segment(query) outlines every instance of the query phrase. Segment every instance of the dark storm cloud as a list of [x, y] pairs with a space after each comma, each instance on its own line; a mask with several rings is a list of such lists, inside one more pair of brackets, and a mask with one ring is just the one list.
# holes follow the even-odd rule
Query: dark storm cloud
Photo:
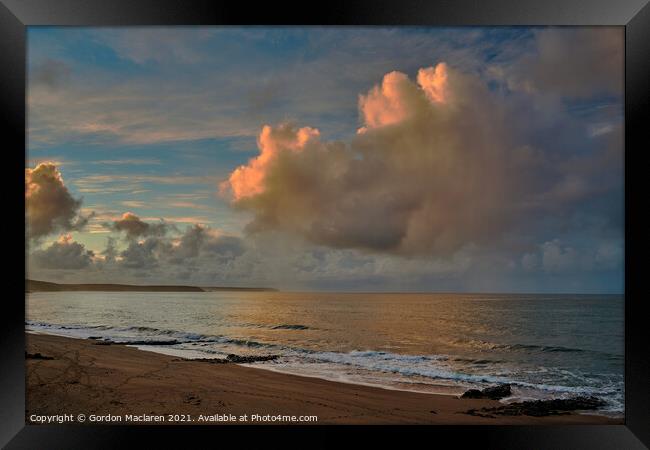
[[181, 264], [191, 259], [195, 259], [200, 257], [205, 261], [210, 261], [210, 259], [230, 259], [238, 257], [244, 253], [245, 249], [242, 239], [232, 236], [223, 235], [207, 227], [196, 224], [187, 228], [185, 232], [181, 237], [177, 245], [169, 248], [169, 261], [175, 264]]
[[106, 224], [112, 230], [125, 233], [128, 239], [135, 239], [139, 237], [145, 237], [149, 236], [154, 237], [160, 237], [165, 235], [170, 229], [170, 225], [162, 221], [159, 223], [153, 223], [153, 224], [142, 221], [138, 216], [130, 212], [124, 213], [120, 219], [115, 221], [111, 224]]
[[141, 269], [157, 267], [159, 264], [158, 258], [161, 251], [164, 251], [166, 244], [157, 238], [148, 238], [142, 242], [131, 241], [126, 249], [120, 253], [121, 258], [120, 263], [123, 267], [134, 269]]
[[[135, 269], [143, 269], [176, 270], [179, 265], [189, 266], [204, 265], [209, 267], [231, 261], [243, 255], [246, 249], [243, 240], [237, 237], [224, 235], [206, 226], [197, 224], [187, 227], [180, 237], [166, 236], [160, 232], [154, 235], [149, 226], [135, 217], [131, 217], [121, 222], [122, 226], [120, 230], [131, 232], [127, 247], [120, 252], [116, 247], [116, 242], [115, 238], [108, 238], [105, 250], [101, 252], [103, 258], [102, 263], [104, 267]], [[137, 237], [143, 237], [148, 234], [146, 238], [138, 240]]]
[[91, 265], [94, 255], [92, 251], [86, 249], [84, 245], [73, 241], [70, 236], [64, 236], [44, 249], [35, 251], [31, 256], [33, 262], [37, 267], [45, 269], [82, 269]]

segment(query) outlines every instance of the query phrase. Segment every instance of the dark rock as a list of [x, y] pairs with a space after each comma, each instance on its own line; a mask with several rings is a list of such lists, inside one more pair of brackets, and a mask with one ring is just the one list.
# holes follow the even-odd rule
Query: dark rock
[[41, 353], [37, 353], [33, 354], [25, 352], [25, 358], [27, 359], [46, 360], [52, 360], [55, 358], [48, 356], [42, 355]]
[[96, 340], [102, 338], [96, 337], [92, 337], [88, 339], [92, 339], [95, 340], [94, 345], [122, 345], [126, 346], [133, 345], [140, 345], [165, 346], [170, 345], [168, 346], [179, 344], [179, 342], [175, 340], [153, 340], [131, 341], [126, 341], [120, 342], [112, 341], [108, 339], [102, 340]]
[[515, 403], [491, 408], [472, 409], [465, 412], [466, 414], [485, 417], [494, 417], [495, 415], [508, 416], [516, 416], [523, 415], [540, 417], [545, 416], [570, 414], [570, 412], [580, 410], [595, 410], [605, 405], [604, 401], [596, 397], [586, 397], [580, 396], [567, 399], [559, 399], [528, 401]]
[[205, 362], [213, 364], [244, 363], [250, 363], [268, 361], [274, 360], [280, 357], [278, 355], [256, 356], [241, 356], [233, 354], [229, 354], [225, 359], [207, 358], [188, 359], [184, 359], [183, 361], [192, 362]]
[[486, 397], [491, 399], [498, 400], [507, 397], [511, 396], [511, 388], [510, 384], [504, 384], [496, 386], [485, 388], [482, 392]]
[[113, 344], [118, 345], [141, 345], [164, 346], [168, 346], [179, 344], [180, 342], [176, 340], [144, 340], [140, 341], [133, 341], [117, 342], [113, 342]]
[[460, 398], [487, 399], [499, 400], [511, 395], [511, 388], [510, 384], [503, 384], [497, 386], [489, 387], [482, 390], [471, 389], [462, 394]]
[[272, 327], [272, 329], [277, 329], [296, 330], [305, 330], [309, 329], [309, 327], [305, 325], [297, 324], [283, 324]]
[[468, 398], [477, 399], [484, 398], [483, 394], [480, 390], [476, 389], [470, 389], [461, 395], [461, 398]]
[[229, 354], [226, 359], [230, 362], [235, 363], [248, 363], [268, 361], [277, 359], [279, 357], [278, 355], [256, 356], [240, 356], [233, 354]]
[[230, 361], [226, 359], [210, 358], [195, 358], [193, 359], [178, 359], [175, 361], [184, 362], [201, 362], [213, 364], [225, 364], [230, 363]]

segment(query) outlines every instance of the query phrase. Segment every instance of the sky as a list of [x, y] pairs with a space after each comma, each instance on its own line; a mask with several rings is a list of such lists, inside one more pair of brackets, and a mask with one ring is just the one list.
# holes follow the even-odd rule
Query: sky
[[621, 293], [624, 288], [623, 76], [623, 28], [432, 27], [122, 27], [118, 28], [28, 27], [28, 140], [26, 160], [26, 251], [29, 278], [60, 282], [266, 286], [289, 290]]

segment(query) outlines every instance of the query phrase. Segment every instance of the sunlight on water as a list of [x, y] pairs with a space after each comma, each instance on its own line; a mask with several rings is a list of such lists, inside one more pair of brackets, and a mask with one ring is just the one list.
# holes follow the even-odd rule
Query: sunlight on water
[[258, 355], [279, 354], [281, 359], [254, 365], [263, 368], [342, 381], [418, 391], [457, 394], [468, 388], [503, 382], [514, 383], [514, 397], [505, 401], [577, 395], [595, 395], [607, 400], [610, 413], [623, 413], [623, 296], [617, 295], [394, 294], [243, 292], [166, 293], [50, 292], [28, 294], [27, 330], [131, 343], [144, 349], [193, 358], [223, 357], [229, 353]]

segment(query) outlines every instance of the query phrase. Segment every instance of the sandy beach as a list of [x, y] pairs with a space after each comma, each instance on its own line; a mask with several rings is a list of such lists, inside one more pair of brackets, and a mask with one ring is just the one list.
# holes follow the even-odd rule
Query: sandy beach
[[[34, 424], [33, 416], [70, 414], [74, 417], [111, 414], [123, 418], [128, 414], [135, 416], [128, 423], [137, 424], [136, 419], [161, 414], [165, 423], [170, 423], [168, 414], [189, 415], [193, 424], [289, 423], [262, 418], [252, 422], [253, 415], [317, 416], [317, 421], [295, 423], [340, 424], [554, 424], [617, 424], [623, 421], [595, 415], [574, 414], [546, 417], [514, 416], [481, 417], [465, 413], [471, 409], [500, 406], [498, 401], [479, 399], [460, 399], [454, 396], [415, 393], [342, 383], [285, 374], [234, 364], [214, 364], [207, 362], [187, 360], [119, 345], [98, 345], [95, 341], [40, 334], [27, 334], [26, 357], [26, 421]], [[225, 420], [232, 415], [238, 420]], [[238, 419], [247, 414], [247, 420]]]

